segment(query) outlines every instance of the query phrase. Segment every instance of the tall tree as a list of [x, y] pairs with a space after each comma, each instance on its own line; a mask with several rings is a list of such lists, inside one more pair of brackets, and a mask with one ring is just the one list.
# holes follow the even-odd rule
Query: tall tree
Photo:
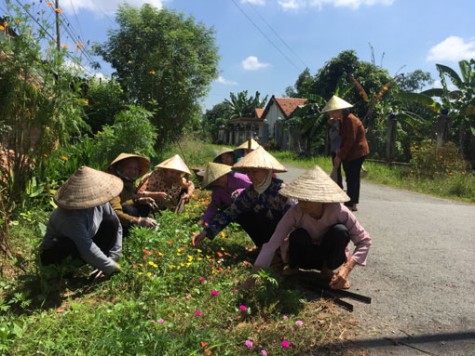
[[214, 31], [195, 21], [192, 17], [186, 19], [182, 13], [176, 13], [165, 9], [159, 10], [146, 3], [140, 9], [122, 4], [117, 13], [116, 20], [119, 26], [117, 30], [110, 30], [108, 41], [95, 49], [115, 70], [115, 75], [122, 86], [129, 101], [143, 106], [154, 113], [152, 120], [158, 131], [158, 145], [177, 137], [188, 123], [196, 118], [200, 111], [199, 101], [209, 90], [212, 80], [217, 77], [218, 57]]
[[221, 101], [221, 103], [214, 105], [211, 109], [206, 111], [202, 119], [202, 127], [204, 131], [210, 134], [213, 142], [217, 142], [218, 137], [218, 133], [221, 126], [226, 125], [227, 121], [231, 117], [232, 113], [231, 109], [227, 103]]

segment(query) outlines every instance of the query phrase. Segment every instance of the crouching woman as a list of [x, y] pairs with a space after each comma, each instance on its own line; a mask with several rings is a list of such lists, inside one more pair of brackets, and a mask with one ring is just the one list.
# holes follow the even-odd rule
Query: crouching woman
[[[298, 204], [292, 207], [282, 218], [270, 240], [264, 244], [254, 266], [253, 272], [270, 266], [275, 253], [280, 248], [281, 256], [284, 263], [288, 264], [288, 272], [300, 269], [316, 269], [321, 271], [321, 276], [329, 281], [329, 286], [334, 289], [346, 289], [350, 287], [349, 274], [356, 265], [365, 266], [371, 243], [371, 238], [368, 232], [363, 228], [350, 210], [343, 203], [350, 199], [346, 194], [320, 167], [317, 166], [305, 173], [280, 191], [281, 195], [298, 200]], [[254, 280], [248, 280], [244, 283], [243, 288], [252, 286]], [[348, 250], [350, 240], [355, 246], [353, 253]]]

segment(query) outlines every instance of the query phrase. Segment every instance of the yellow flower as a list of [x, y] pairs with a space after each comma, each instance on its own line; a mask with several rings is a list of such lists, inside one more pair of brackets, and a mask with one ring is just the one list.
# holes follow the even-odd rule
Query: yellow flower
[[155, 75], [156, 73], [156, 71], [154, 70], [150, 70], [148, 73], [152, 75]]
[[60, 46], [66, 49], [69, 48], [69, 45], [64, 43]]
[[53, 5], [54, 4], [50, 1], [49, 0], [46, 4], [47, 6], [52, 7]]
[[55, 11], [57, 13], [62, 13], [62, 10], [60, 8], [56, 8]]
[[89, 103], [88, 99], [83, 99], [83, 104], [85, 105], [89, 105]]
[[5, 29], [5, 27], [1, 25], [0, 26], [0, 31], [4, 31]]
[[61, 160], [66, 161], [68, 161], [68, 157], [63, 155], [62, 157], [61, 155]]

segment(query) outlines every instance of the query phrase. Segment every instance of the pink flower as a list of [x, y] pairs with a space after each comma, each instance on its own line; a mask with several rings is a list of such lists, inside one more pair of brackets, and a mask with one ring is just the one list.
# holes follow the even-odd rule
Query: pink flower
[[206, 278], [205, 277], [201, 277], [198, 279], [202, 282], [205, 282], [206, 280]]
[[261, 349], [261, 355], [264, 356], [268, 356], [268, 355], [267, 351], [263, 349], [262, 351]]
[[217, 290], [213, 290], [211, 293], [212, 297], [217, 297], [219, 293]]
[[282, 319], [285, 321], [289, 318], [285, 315], [283, 315]]
[[239, 308], [240, 310], [245, 312], [246, 310], [247, 312], [247, 307], [244, 305], [240, 305]]
[[300, 320], [297, 320], [295, 323], [295, 324], [297, 327], [301, 327], [303, 324], [304, 323]]
[[198, 311], [195, 312], [195, 316], [199, 316], [197, 317], [202, 316], [202, 312], [198, 310]]
[[281, 343], [282, 345], [282, 347], [287, 348], [289, 348], [290, 344], [287, 340], [284, 339]]
[[253, 347], [253, 342], [250, 340], [246, 340], [245, 343], [245, 345], [249, 348]]
[[164, 320], [163, 319], [159, 319], [156, 321], [160, 324], [163, 324], [164, 322]]
[[233, 293], [237, 293], [238, 291], [239, 290], [235, 289], [234, 288]]

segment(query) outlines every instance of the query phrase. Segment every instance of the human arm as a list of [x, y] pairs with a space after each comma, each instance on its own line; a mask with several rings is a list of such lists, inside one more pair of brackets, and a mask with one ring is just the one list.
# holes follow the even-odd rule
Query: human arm
[[183, 184], [186, 191], [182, 194], [181, 199], [185, 201], [186, 202], [188, 202], [191, 198], [195, 188], [194, 184], [191, 180], [189, 181], [184, 181], [184, 183]]
[[[65, 236], [73, 241], [82, 259], [87, 263], [107, 274], [111, 274], [118, 270], [120, 266], [115, 262], [119, 259], [122, 247], [122, 229], [120, 223], [119, 224], [109, 256], [105, 255], [99, 247], [95, 243], [93, 238], [97, 232], [102, 221], [107, 216], [112, 216], [113, 219], [119, 219], [113, 211], [109, 204], [106, 204], [98, 207], [88, 209], [73, 211], [61, 211], [53, 223], [54, 230], [61, 236]], [[109, 208], [103, 209], [107, 206]]]

